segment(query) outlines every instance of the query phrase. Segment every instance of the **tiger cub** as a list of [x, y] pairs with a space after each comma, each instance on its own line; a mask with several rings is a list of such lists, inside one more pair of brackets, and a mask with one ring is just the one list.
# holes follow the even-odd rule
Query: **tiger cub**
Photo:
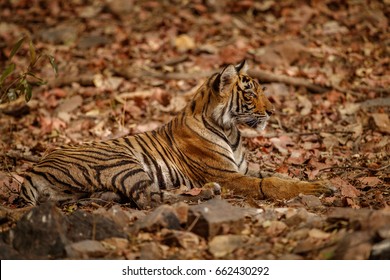
[[46, 200], [63, 201], [68, 199], [103, 191], [109, 191], [117, 193], [133, 202], [137, 208], [144, 209], [164, 202], [164, 194], [183, 185], [189, 188], [200, 187], [210, 182], [214, 182], [236, 194], [255, 199], [271, 198], [276, 199], [289, 199], [301, 193], [312, 194], [328, 193], [329, 189], [321, 183], [312, 183], [274, 177], [260, 178], [249, 175], [257, 172], [249, 172], [246, 162], [240, 132], [236, 125], [243, 124], [258, 130], [264, 129], [274, 109], [258, 83], [247, 75], [247, 64], [244, 60], [238, 66], [229, 65], [220, 72], [212, 75], [199, 89], [194, 98], [177, 117], [157, 130], [107, 141], [89, 143], [76, 146], [64, 146], [45, 156], [26, 176], [21, 188], [21, 196], [28, 204], [35, 205]]

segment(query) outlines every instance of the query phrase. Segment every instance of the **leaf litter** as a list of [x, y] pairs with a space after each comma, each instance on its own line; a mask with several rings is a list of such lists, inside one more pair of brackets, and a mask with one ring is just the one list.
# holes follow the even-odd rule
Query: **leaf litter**
[[[266, 83], [266, 92], [277, 109], [266, 130], [260, 134], [245, 130], [249, 164], [263, 172], [277, 172], [303, 180], [328, 180], [335, 189], [334, 195], [327, 197], [300, 196], [290, 201], [252, 201], [223, 192], [223, 197], [233, 208], [210, 201], [223, 209], [227, 217], [234, 212], [246, 213], [233, 223], [229, 220], [219, 223], [218, 216], [206, 216], [203, 227], [210, 226], [214, 236], [197, 233], [196, 220], [188, 220], [188, 214], [195, 201], [156, 210], [140, 211], [111, 203], [85, 202], [62, 207], [56, 217], [63, 222], [77, 211], [103, 216], [121, 226], [128, 237], [114, 235], [92, 243], [66, 237], [70, 245], [57, 258], [91, 258], [136, 259], [142, 258], [207, 259], [223, 258], [234, 259], [324, 259], [383, 258], [388, 257], [390, 189], [389, 181], [390, 159], [390, 134], [388, 91], [390, 87], [389, 56], [384, 42], [387, 36], [389, 7], [382, 1], [361, 2], [313, 1], [248, 1], [204, 2], [195, 0], [176, 5], [168, 1], [113, 1], [99, 0], [91, 4], [50, 1], [50, 10], [22, 1], [0, 3], [1, 68], [12, 54], [16, 70], [22, 68], [31, 49], [22, 45], [16, 54], [13, 46], [24, 30], [36, 35], [33, 40], [36, 50], [50, 53], [57, 63], [58, 77], [53, 77], [51, 65], [40, 67], [38, 74], [48, 80], [48, 84], [33, 88], [31, 101], [26, 106], [23, 100], [0, 105], [0, 139], [2, 167], [0, 171], [1, 231], [6, 235], [17, 226], [32, 226], [22, 219], [25, 210], [19, 207], [18, 193], [23, 174], [39, 158], [54, 147], [87, 141], [108, 139], [153, 129], [167, 122], [183, 108], [207, 74], [228, 63], [236, 63], [246, 57], [252, 68], [292, 78], [304, 78], [329, 90], [313, 94], [308, 87], [271, 80]], [[201, 191], [179, 189], [190, 198]], [[146, 225], [144, 230], [134, 231], [135, 223]], [[36, 258], [41, 249], [34, 253], [23, 258]], [[77, 218], [66, 221], [77, 227]], [[23, 236], [23, 232], [15, 232], [30, 241], [33, 236]], [[74, 20], [74, 13], [83, 18]]]

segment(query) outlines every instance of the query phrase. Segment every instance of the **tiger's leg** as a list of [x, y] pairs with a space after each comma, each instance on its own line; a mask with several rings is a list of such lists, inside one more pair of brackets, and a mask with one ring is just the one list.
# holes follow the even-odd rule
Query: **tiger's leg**
[[300, 193], [305, 194], [314, 194], [312, 195], [328, 194], [332, 193], [332, 190], [326, 186], [326, 184], [319, 182], [304, 182], [292, 179], [285, 179], [276, 177], [260, 178], [252, 177], [236, 173], [238, 174], [229, 174], [225, 180], [220, 185], [236, 193], [244, 196], [250, 198], [265, 199], [263, 198], [282, 199], [289, 199], [299, 195]]
[[119, 193], [124, 197], [131, 200], [138, 209], [145, 209], [151, 207], [156, 207], [162, 203], [162, 193], [159, 188], [158, 184], [154, 182], [152, 178], [144, 168], [143, 165], [133, 158], [128, 158], [126, 164], [122, 165], [117, 170], [115, 167], [111, 169], [101, 170], [99, 175], [101, 184], [104, 186], [104, 191], [113, 191]]
[[[161, 193], [158, 186], [156, 185], [140, 163], [135, 159], [130, 157], [119, 161], [107, 162], [97, 165], [85, 162], [81, 165], [70, 164], [64, 160], [56, 164], [50, 162], [50, 164], [40, 163], [34, 167], [32, 171], [25, 176], [25, 181], [21, 188], [21, 196], [29, 205], [36, 205], [48, 200], [60, 202], [71, 201], [76, 201], [81, 198], [88, 197], [96, 193], [113, 192], [118, 193], [132, 201], [139, 208], [143, 209], [151, 206], [155, 206], [161, 203]], [[51, 156], [56, 159], [58, 155]]]
[[75, 201], [81, 198], [88, 196], [88, 193], [79, 191], [69, 191], [69, 189], [62, 187], [64, 186], [54, 184], [50, 180], [50, 175], [44, 174], [40, 174], [32, 172], [26, 174], [23, 184], [21, 186], [21, 190], [20, 195], [24, 202], [28, 205], [34, 206], [47, 201], [64, 202]]
[[291, 198], [296, 196], [300, 193], [305, 194], [311, 194], [315, 195], [326, 194], [331, 194], [333, 191], [328, 182], [324, 181], [310, 182], [300, 181], [300, 180], [291, 178], [287, 175], [275, 172], [265, 172], [248, 169], [247, 175], [264, 179], [263, 185], [264, 191], [265, 196], [269, 197], [273, 197], [277, 196], [276, 191], [281, 199], [286, 198]]
[[278, 199], [289, 199], [298, 196], [299, 194], [314, 195], [318, 196], [322, 194], [329, 195], [333, 193], [333, 191], [326, 182], [319, 181], [315, 182], [307, 182], [294, 179], [288, 179], [276, 177], [269, 177], [263, 179], [260, 188], [265, 197], [268, 197]]

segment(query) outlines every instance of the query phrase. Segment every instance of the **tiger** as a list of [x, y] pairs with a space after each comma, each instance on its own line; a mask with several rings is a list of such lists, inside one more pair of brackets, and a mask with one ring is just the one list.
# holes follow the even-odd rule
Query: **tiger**
[[275, 111], [274, 106], [266, 96], [262, 86], [247, 74], [248, 64], [245, 60], [237, 65], [230, 64], [218, 72], [213, 74], [202, 84], [193, 97], [181, 112], [169, 122], [155, 130], [104, 141], [98, 141], [58, 148], [44, 157], [27, 173], [21, 187], [20, 197], [29, 205], [37, 205], [48, 200], [62, 202], [75, 197], [87, 197], [97, 192], [113, 192], [129, 200], [136, 208], [147, 209], [164, 203], [165, 196], [184, 186], [189, 189], [200, 188], [210, 183], [214, 183], [231, 193], [252, 199], [271, 199], [280, 200], [293, 198], [301, 193], [318, 195], [329, 193], [330, 189], [322, 182], [305, 182], [290, 178], [282, 178], [275, 176], [262, 178], [261, 172], [249, 169], [245, 156], [245, 151], [239, 127], [243, 125], [259, 131], [265, 128], [270, 117]]

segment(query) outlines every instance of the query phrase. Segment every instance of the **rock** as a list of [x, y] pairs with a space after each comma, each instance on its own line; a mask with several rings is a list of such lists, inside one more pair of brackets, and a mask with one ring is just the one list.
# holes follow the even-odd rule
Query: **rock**
[[383, 239], [390, 239], [390, 225], [384, 227], [379, 229], [378, 232], [379, 237]]
[[83, 50], [92, 48], [106, 45], [112, 42], [113, 41], [109, 38], [105, 36], [99, 35], [95, 35], [87, 34], [89, 35], [85, 35], [81, 36], [77, 45], [77, 47]]
[[79, 259], [97, 258], [105, 256], [108, 252], [108, 251], [101, 243], [101, 242], [94, 240], [84, 240], [68, 245], [66, 248], [68, 258]]
[[22, 260], [27, 258], [28, 260], [29, 256], [20, 254], [19, 252], [15, 250], [12, 246], [4, 242], [2, 238], [0, 238], [0, 259], [3, 260]]
[[89, 213], [79, 210], [77, 210], [71, 215], [67, 217], [67, 237], [74, 242], [75, 242], [87, 239], [97, 240], [101, 240], [112, 237], [121, 237], [125, 239], [126, 235], [121, 226], [117, 224], [111, 219], [98, 215]]
[[243, 246], [243, 244], [247, 241], [248, 237], [239, 235], [218, 235], [213, 238], [209, 243], [209, 250], [212, 255], [216, 258], [219, 258], [224, 257], [228, 255], [237, 249]]
[[114, 250], [122, 250], [128, 248], [129, 244], [129, 240], [125, 238], [112, 237], [110, 238], [105, 239], [102, 241], [103, 247], [104, 245], [107, 249]]
[[331, 208], [328, 210], [327, 221], [330, 223], [337, 223], [341, 221], [347, 221], [350, 223], [354, 224], [356, 227], [361, 228], [363, 221], [368, 220], [369, 216], [372, 214], [373, 210], [368, 209], [364, 208], [360, 209], [345, 208], [333, 207], [335, 208]]
[[297, 226], [301, 224], [302, 223], [306, 223], [307, 220], [309, 216], [309, 214], [305, 208], [298, 208], [295, 214], [290, 215], [286, 216], [286, 218], [284, 222], [289, 226]]
[[314, 229], [309, 230], [308, 235], [313, 238], [318, 239], [327, 239], [332, 235], [329, 233], [327, 233], [323, 231], [316, 228], [312, 228]]
[[187, 224], [188, 218], [188, 214], [189, 206], [187, 203], [181, 202], [179, 202], [175, 204], [171, 206], [173, 206], [177, 216], [181, 225], [183, 225]]
[[386, 239], [374, 245], [373, 246], [371, 252], [370, 259], [383, 260], [389, 260], [390, 258], [390, 239]]
[[274, 237], [280, 235], [287, 227], [287, 226], [284, 222], [278, 221], [270, 221], [270, 223], [263, 224], [263, 227], [265, 224], [266, 230], [266, 234]]
[[302, 240], [307, 238], [309, 234], [309, 229], [307, 228], [302, 228], [294, 231], [290, 231], [287, 235], [288, 240], [289, 239], [298, 240]]
[[301, 260], [305, 259], [301, 256], [296, 254], [286, 253], [288, 254], [284, 254], [278, 259], [283, 260]]
[[185, 231], [169, 230], [168, 231], [162, 232], [163, 239], [163, 243], [170, 246], [174, 246], [181, 247], [185, 249], [196, 249], [200, 242], [200, 237], [197, 235], [193, 233]]
[[78, 35], [81, 30], [81, 23], [77, 21], [71, 21], [69, 22], [64, 22], [54, 27], [49, 28], [45, 28], [38, 31], [38, 37], [43, 41], [54, 44], [71, 44], [76, 41]]
[[390, 223], [390, 211], [386, 209], [381, 209], [383, 210], [378, 210], [373, 212], [369, 217], [367, 220], [367, 222], [362, 224], [362, 229], [373, 230], [381, 229], [384, 228], [389, 227]]
[[322, 204], [319, 198], [313, 195], [303, 195], [301, 196], [302, 202], [303, 204], [309, 208], [317, 208], [322, 206]]
[[245, 218], [245, 214], [241, 208], [232, 206], [227, 201], [216, 199], [214, 199], [199, 205], [190, 206], [188, 214], [188, 221], [187, 225], [191, 231], [207, 239], [210, 239], [215, 236], [220, 234], [235, 233], [239, 233], [243, 228], [243, 223]]
[[362, 209], [340, 208], [331, 208], [328, 213], [327, 221], [330, 223], [337, 223], [341, 221], [348, 221], [351, 227], [355, 229], [365, 230], [370, 231], [375, 231], [387, 227], [390, 223], [390, 211], [385, 209], [381, 210]]
[[369, 232], [365, 231], [361, 231], [359, 232], [353, 232], [345, 235], [339, 243], [335, 251], [334, 259], [351, 260], [364, 260], [369, 258], [371, 253], [372, 245], [371, 245], [373, 237]]
[[162, 228], [173, 229], [177, 229], [175, 230], [181, 229], [180, 222], [179, 218], [177, 217], [175, 209], [169, 205], [162, 205], [157, 208], [154, 211], [135, 223], [132, 229], [133, 232], [137, 232], [141, 230], [151, 232], [153, 232]]
[[105, 0], [108, 10], [117, 15], [118, 16], [125, 16], [129, 14], [134, 8], [134, 1], [130, 0]]
[[299, 242], [298, 243], [293, 250], [293, 253], [296, 254], [303, 254], [316, 250], [318, 245], [316, 244], [315, 240], [311, 239], [307, 238], [309, 239], [305, 239]]
[[66, 237], [66, 221], [62, 213], [57, 209], [53, 203], [44, 203], [28, 212], [18, 221], [14, 229], [10, 230], [10, 237], [13, 247], [21, 254], [30, 258], [41, 258], [45, 259], [60, 258], [65, 257], [65, 248], [69, 243]]
[[159, 245], [155, 242], [146, 242], [148, 243], [143, 243], [140, 247], [140, 257], [138, 257], [142, 260], [153, 260], [162, 259], [162, 251]]
[[145, 212], [140, 210], [134, 209], [124, 209], [119, 205], [115, 205], [110, 208], [106, 210], [102, 207], [97, 209], [94, 213], [94, 214], [101, 215], [109, 219], [111, 219], [117, 224], [123, 228], [125, 228], [132, 224], [133, 222], [142, 218], [146, 216]]
[[117, 225], [114, 221], [100, 215], [92, 214], [79, 210], [68, 216], [64, 216], [60, 210], [56, 208], [53, 203], [46, 203], [36, 207], [32, 208], [32, 210], [26, 213], [17, 223], [14, 229], [11, 230], [8, 238], [14, 247], [19, 253], [27, 258], [38, 258], [49, 259], [53, 258], [58, 259], [66, 256], [70, 257], [79, 258], [100, 256], [99, 251], [93, 252], [86, 251], [80, 247], [73, 248], [74, 244], [88, 239], [100, 240], [112, 237], [127, 237], [121, 227]]

